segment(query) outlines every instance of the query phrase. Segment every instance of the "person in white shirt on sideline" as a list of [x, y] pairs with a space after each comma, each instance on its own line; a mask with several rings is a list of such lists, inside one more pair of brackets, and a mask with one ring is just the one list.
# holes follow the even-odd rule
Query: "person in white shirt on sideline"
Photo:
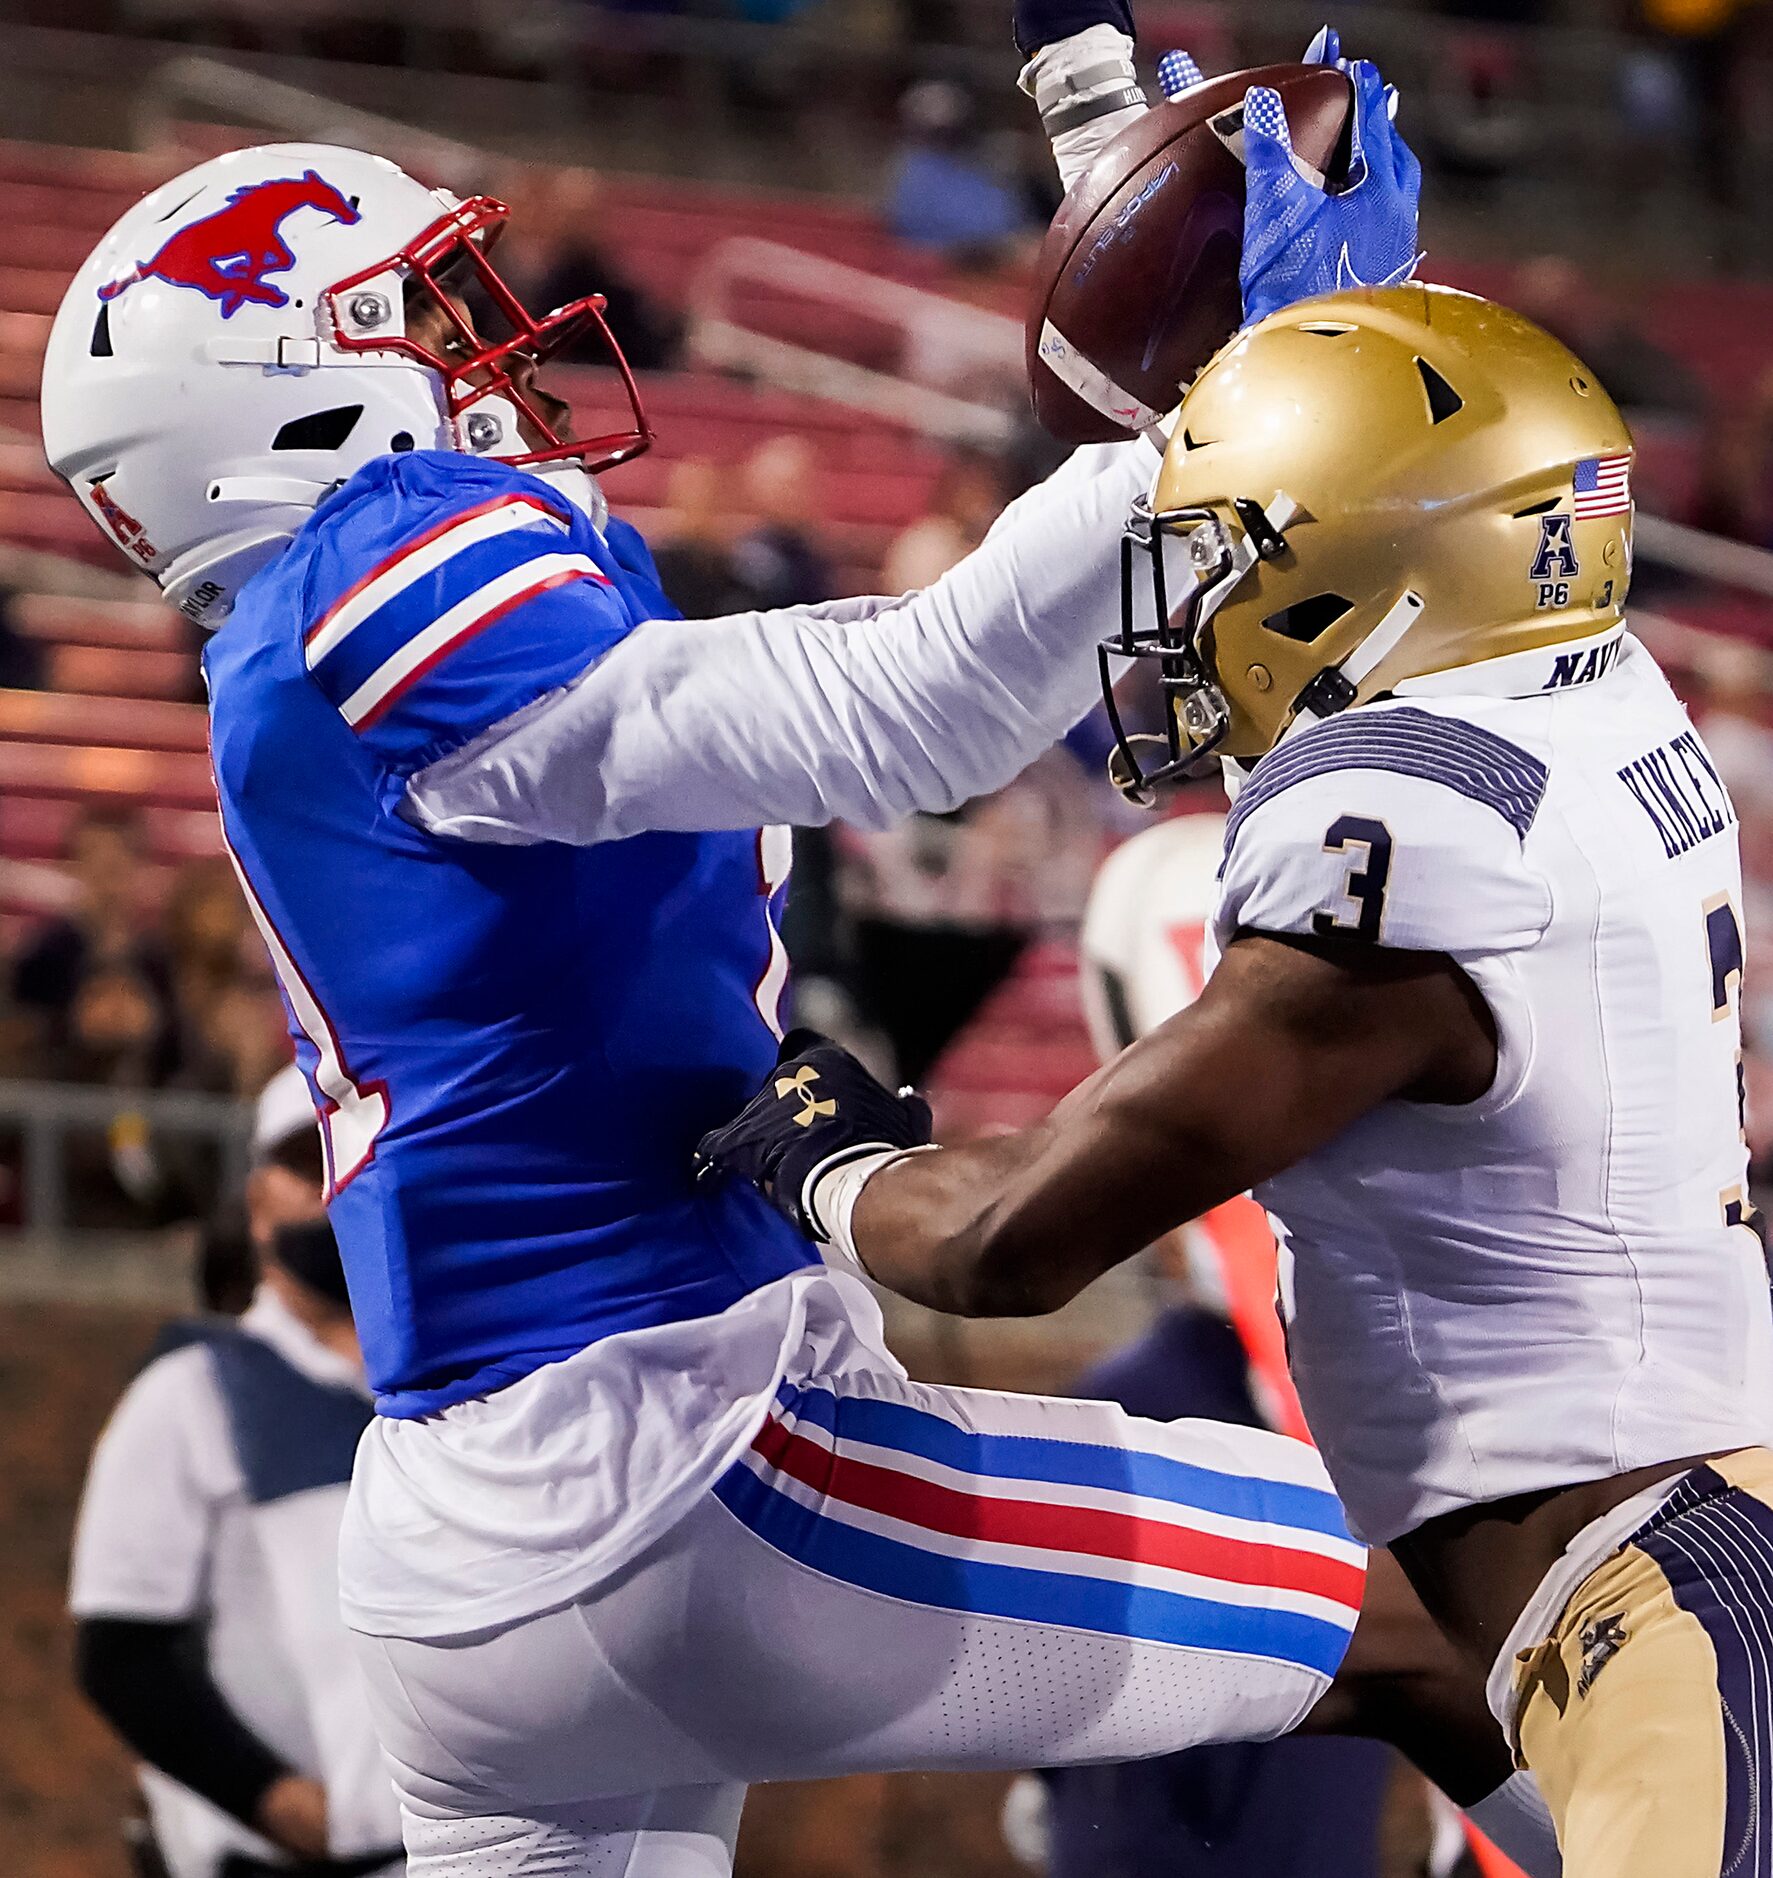
[[321, 1210], [318, 1130], [303, 1081], [292, 1065], [261, 1096], [245, 1201], [262, 1275], [242, 1318], [198, 1320], [143, 1368], [119, 1403], [93, 1457], [76, 1532], [71, 1593], [80, 1686], [137, 1757], [156, 1842], [170, 1878], [240, 1878], [296, 1868], [313, 1878], [399, 1872], [399, 1815], [337, 1609], [335, 1557], [352, 1456], [371, 1409], [334, 1238]]

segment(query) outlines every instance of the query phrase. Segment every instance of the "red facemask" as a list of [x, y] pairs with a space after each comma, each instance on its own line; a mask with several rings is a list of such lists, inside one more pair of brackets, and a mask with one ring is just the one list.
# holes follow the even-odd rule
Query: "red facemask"
[[[593, 294], [539, 317], [531, 313], [493, 265], [488, 253], [511, 215], [506, 205], [489, 196], [476, 196], [439, 218], [395, 254], [335, 283], [323, 296], [341, 350], [401, 352], [440, 374], [450, 416], [466, 425], [476, 404], [493, 397], [506, 399], [548, 443], [499, 460], [518, 466], [576, 460], [593, 475], [641, 454], [653, 441], [633, 374], [604, 317], [605, 297]], [[622, 382], [633, 420], [632, 427], [588, 438], [563, 437], [533, 394], [533, 370], [587, 332], [593, 329]], [[408, 309], [426, 299], [441, 311], [456, 340], [448, 357], [405, 335], [354, 334], [340, 312], [354, 290], [392, 270], [404, 278]], [[455, 296], [472, 295], [492, 336], [483, 336], [466, 317]]]

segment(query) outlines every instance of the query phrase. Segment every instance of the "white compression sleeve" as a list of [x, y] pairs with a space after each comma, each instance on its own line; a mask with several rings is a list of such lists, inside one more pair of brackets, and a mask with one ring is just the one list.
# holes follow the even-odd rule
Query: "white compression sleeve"
[[1489, 1795], [1464, 1809], [1471, 1821], [1530, 1878], [1561, 1878], [1562, 1864], [1551, 1814], [1530, 1772], [1520, 1771]]
[[429, 832], [501, 844], [555, 839], [584, 845], [652, 830], [697, 831], [842, 820], [879, 829], [918, 811], [943, 811], [1006, 784], [1082, 716], [1098, 695], [1096, 644], [1119, 624], [1119, 539], [1133, 499], [1148, 490], [1160, 460], [1152, 444], [1140, 440], [1080, 449], [1058, 472], [1009, 506], [983, 544], [934, 585], [863, 616], [833, 619], [814, 610], [745, 614], [715, 621], [648, 621], [577, 680], [416, 775], [404, 811]]
[[1133, 40], [1110, 24], [1098, 24], [1037, 51], [1019, 77], [1020, 88], [1034, 98], [1048, 133], [1063, 188], [1068, 191], [1106, 145], [1146, 110], [1133, 63]]

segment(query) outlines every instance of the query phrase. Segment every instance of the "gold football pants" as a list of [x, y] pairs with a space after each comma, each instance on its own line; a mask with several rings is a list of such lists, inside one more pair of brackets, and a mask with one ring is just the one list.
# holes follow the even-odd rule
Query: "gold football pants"
[[1654, 1516], [1580, 1585], [1542, 1645], [1522, 1655], [1516, 1674], [1518, 1743], [1556, 1820], [1566, 1878], [1773, 1878], [1773, 1452], [1750, 1448], [1689, 1472]]

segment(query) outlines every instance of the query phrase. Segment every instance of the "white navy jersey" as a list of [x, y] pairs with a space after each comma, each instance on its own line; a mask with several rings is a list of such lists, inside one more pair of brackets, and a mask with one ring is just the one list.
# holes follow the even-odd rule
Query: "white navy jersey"
[[1468, 1106], [1389, 1101], [1260, 1190], [1290, 1256], [1290, 1352], [1299, 1394], [1357, 1534], [1381, 1544], [1452, 1508], [1773, 1438], [1773, 1321], [1761, 1245], [1747, 1224], [1738, 1009], [1743, 952], [1737, 830], [1728, 795], [1688, 716], [1646, 649], [1618, 630], [1578, 646], [1521, 654], [1403, 684], [1398, 696], [1298, 730], [1250, 772], [1229, 817], [1214, 937], [1221, 950], [1239, 932], [1346, 934], [1378, 945], [1450, 954], [1482, 994], [1496, 1023], [1500, 1057], [1491, 1090]]

